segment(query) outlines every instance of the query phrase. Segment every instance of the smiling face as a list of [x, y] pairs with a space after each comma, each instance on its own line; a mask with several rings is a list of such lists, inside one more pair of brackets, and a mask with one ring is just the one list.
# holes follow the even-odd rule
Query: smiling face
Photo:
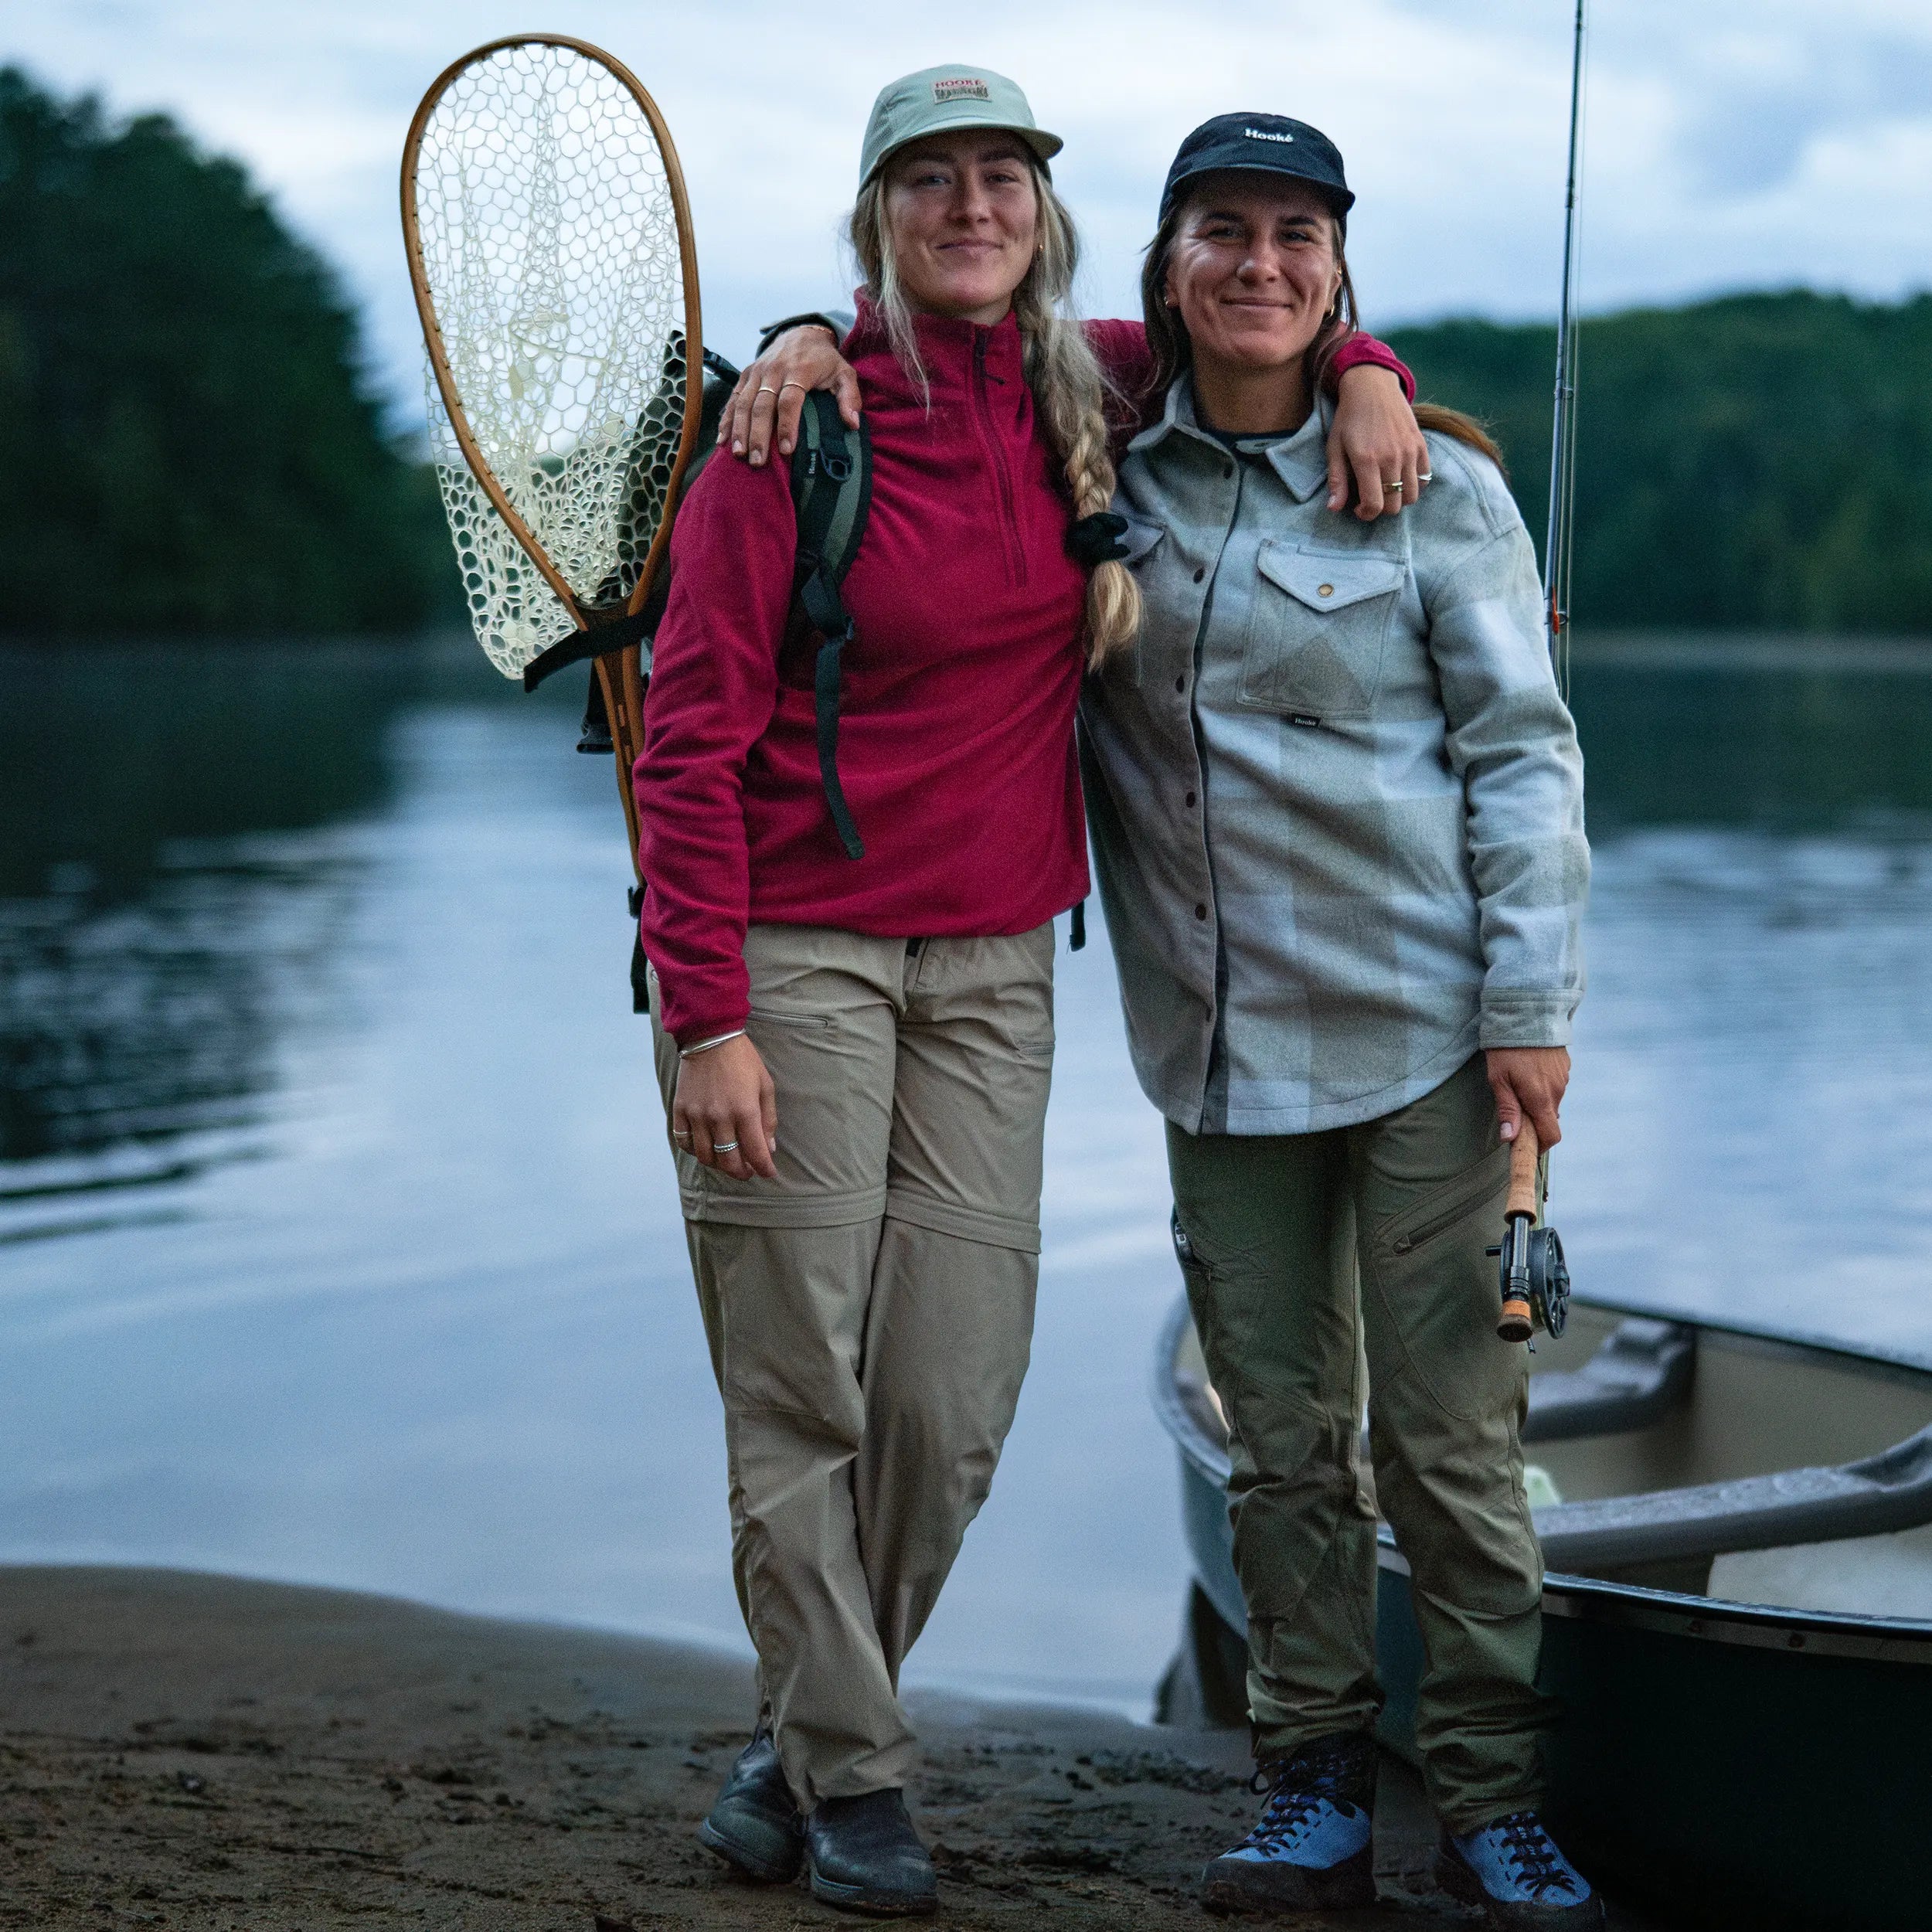
[[885, 215], [898, 280], [910, 304], [927, 312], [990, 325], [1002, 319], [1034, 259], [1038, 242], [1039, 210], [1032, 162], [1017, 138], [998, 131], [967, 131], [912, 143], [884, 164]]
[[1163, 292], [1186, 329], [1197, 371], [1209, 376], [1217, 369], [1247, 372], [1283, 368], [1304, 355], [1342, 288], [1342, 268], [1335, 249], [1335, 223], [1326, 202], [1315, 188], [1289, 178], [1260, 173], [1230, 172], [1206, 176], [1189, 195], [1167, 253]]

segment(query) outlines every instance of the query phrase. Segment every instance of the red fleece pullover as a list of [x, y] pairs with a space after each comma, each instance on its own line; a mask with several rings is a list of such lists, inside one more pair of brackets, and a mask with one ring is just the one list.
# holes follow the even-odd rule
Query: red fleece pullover
[[[719, 457], [708, 464], [677, 516], [670, 600], [658, 634], [635, 786], [645, 877], [642, 944], [658, 976], [665, 1026], [684, 1045], [745, 1023], [750, 993], [742, 952], [747, 923], [804, 923], [889, 937], [989, 936], [1025, 933], [1070, 906], [1087, 892], [1084, 824], [1072, 730], [1080, 686], [1085, 576], [1064, 550], [1070, 513], [1062, 474], [1023, 377], [1019, 329], [920, 316], [916, 327], [931, 393], [930, 410], [864, 307], [843, 351], [857, 371], [872, 437], [873, 488], [868, 527], [842, 590], [856, 632], [845, 653], [838, 767], [866, 855], [847, 859], [830, 822], [818, 765], [811, 645], [781, 649], [791, 594], [797, 530], [785, 468]], [[1124, 389], [1145, 379], [1148, 349], [1138, 324], [1092, 324], [1094, 344]], [[1405, 369], [1382, 345], [1359, 338], [1343, 355]]]

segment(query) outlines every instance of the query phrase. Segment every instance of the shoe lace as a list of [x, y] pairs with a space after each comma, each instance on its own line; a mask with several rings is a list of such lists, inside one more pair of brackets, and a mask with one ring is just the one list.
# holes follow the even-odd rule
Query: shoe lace
[[1349, 1755], [1340, 1750], [1302, 1753], [1294, 1758], [1258, 1768], [1250, 1781], [1250, 1789], [1267, 1794], [1267, 1801], [1245, 1842], [1270, 1851], [1297, 1836], [1315, 1818], [1324, 1801], [1351, 1811], [1354, 1808], [1342, 1791], [1349, 1767]]
[[1568, 1889], [1572, 1882], [1570, 1872], [1536, 1812], [1525, 1810], [1497, 1820], [1491, 1828], [1498, 1835], [1502, 1857], [1513, 1869], [1513, 1876], [1535, 1897], [1549, 1890]]

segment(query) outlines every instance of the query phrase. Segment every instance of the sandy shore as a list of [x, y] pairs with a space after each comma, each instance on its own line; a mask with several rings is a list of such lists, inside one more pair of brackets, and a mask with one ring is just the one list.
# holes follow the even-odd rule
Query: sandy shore
[[[162, 1925], [199, 1932], [400, 1927], [564, 1932], [855, 1925], [795, 1886], [767, 1889], [736, 1883], [692, 1835], [749, 1728], [750, 1672], [730, 1658], [635, 1638], [456, 1616], [389, 1599], [159, 1570], [23, 1568], [0, 1570], [0, 1924], [35, 1929]], [[943, 1876], [942, 1923], [977, 1929], [1052, 1924], [1090, 1932], [1203, 1926], [1191, 1888], [1202, 1859], [1236, 1836], [1252, 1811], [1241, 1736], [1143, 1729], [1102, 1714], [978, 1706], [929, 1696], [917, 1705], [927, 1760], [916, 1811]], [[1345, 1922], [1359, 1929], [1458, 1923], [1455, 1910], [1425, 1896], [1430, 1828], [1411, 1780], [1386, 1777], [1377, 1834], [1386, 1909]]]

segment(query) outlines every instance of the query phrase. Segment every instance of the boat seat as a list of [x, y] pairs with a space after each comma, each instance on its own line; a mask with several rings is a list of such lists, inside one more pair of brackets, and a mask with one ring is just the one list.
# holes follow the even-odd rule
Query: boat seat
[[1588, 1575], [1635, 1566], [1749, 1550], [1808, 1545], [1910, 1529], [1932, 1522], [1932, 1424], [1883, 1451], [1842, 1465], [1797, 1468], [1713, 1484], [1553, 1505], [1533, 1512], [1547, 1568], [1552, 1571]]
[[1688, 1400], [1695, 1374], [1696, 1340], [1694, 1328], [1666, 1321], [1632, 1317], [1620, 1322], [1580, 1370], [1547, 1372], [1532, 1376], [1527, 1418], [1521, 1435], [1525, 1444], [1634, 1431], [1650, 1427]]

